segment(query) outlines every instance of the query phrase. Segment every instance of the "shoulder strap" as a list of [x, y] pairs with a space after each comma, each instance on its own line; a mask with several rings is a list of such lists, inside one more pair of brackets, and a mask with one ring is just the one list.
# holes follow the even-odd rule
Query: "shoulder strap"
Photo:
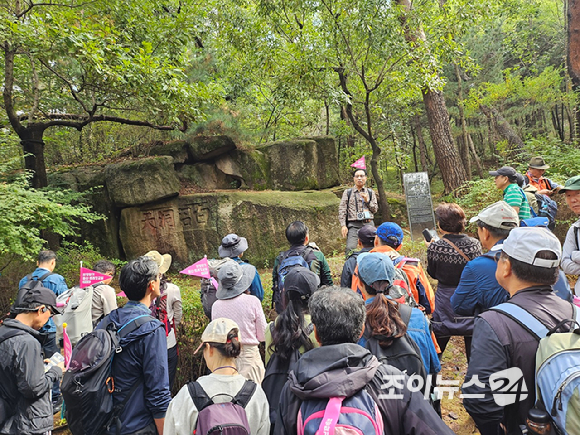
[[412, 308], [407, 305], [403, 304], [399, 304], [399, 312], [404, 323], [408, 326], [411, 316], [412, 312]]
[[27, 333], [23, 331], [18, 329], [14, 329], [10, 328], [10, 330], [4, 334], [0, 336], [0, 344], [9, 339], [17, 336], [20, 335], [26, 334]]
[[347, 203], [345, 219], [345, 226], [349, 227], [348, 226], [349, 218], [348, 220], [349, 208], [350, 200], [352, 193], [352, 188], [349, 188], [347, 191]]
[[547, 336], [549, 331], [538, 319], [523, 308], [513, 303], [507, 302], [491, 308], [491, 310], [500, 312], [513, 320], [533, 335], [539, 340]]
[[574, 226], [574, 233], [575, 241], [577, 249], [578, 250], [580, 250], [579, 242], [578, 239], [578, 235], [580, 228], [576, 226]]
[[301, 255], [306, 262], [306, 257], [312, 253], [314, 249], [309, 246], [307, 246], [304, 250]]
[[524, 176], [524, 179], [526, 184], [530, 184], [530, 179], [526, 173]]
[[118, 329], [117, 333], [121, 339], [137, 329], [142, 325], [151, 321], [157, 320], [147, 313], [143, 315], [139, 316], [128, 322], [120, 328]]
[[470, 261], [469, 257], [462, 251], [452, 242], [446, 238], [442, 236], [441, 240], [445, 241], [447, 243], [453, 248], [454, 248], [456, 252], [457, 252], [468, 262]]
[[371, 188], [367, 188], [369, 192], [369, 204], [372, 200], [372, 198], [373, 192]]
[[232, 400], [232, 403], [237, 404], [245, 408], [249, 402], [256, 389], [257, 385], [256, 383], [250, 380], [246, 380], [244, 384], [240, 390]]
[[187, 383], [188, 390], [191, 397], [198, 412], [209, 406], [214, 404], [213, 400], [209, 397], [205, 391], [197, 381]]

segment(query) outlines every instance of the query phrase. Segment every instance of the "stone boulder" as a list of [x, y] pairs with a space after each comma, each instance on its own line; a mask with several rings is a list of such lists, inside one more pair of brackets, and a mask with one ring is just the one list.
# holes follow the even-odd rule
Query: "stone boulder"
[[87, 166], [63, 172], [51, 173], [49, 177], [49, 187], [67, 188], [79, 192], [85, 192], [86, 202], [91, 205], [93, 211], [103, 216], [103, 219], [90, 224], [83, 221], [79, 222], [80, 233], [76, 243], [88, 241], [99, 250], [102, 255], [108, 258], [118, 258], [122, 256], [120, 248], [118, 235], [119, 231], [119, 212], [109, 195], [106, 186], [104, 166]]
[[173, 164], [182, 164], [188, 161], [189, 157], [188, 151], [189, 145], [186, 141], [180, 141], [162, 142], [160, 141], [153, 146], [150, 150], [148, 155], [155, 156], [169, 156], [173, 157]]
[[334, 140], [329, 137], [319, 137], [312, 139], [308, 138], [274, 142], [258, 148], [267, 158], [269, 169], [272, 189], [292, 191], [327, 188], [338, 184], [338, 154]]
[[190, 139], [188, 144], [190, 157], [195, 161], [200, 161], [213, 159], [236, 149], [236, 145], [229, 136], [221, 135], [216, 136], [196, 136]]
[[133, 258], [153, 249], [170, 253], [174, 258], [174, 265], [176, 269], [188, 266], [206, 255], [210, 258], [217, 257], [217, 249], [224, 235], [234, 232], [248, 239], [249, 248], [243, 256], [257, 266], [271, 266], [277, 254], [288, 246], [285, 236], [285, 230], [288, 224], [296, 220], [303, 220], [309, 227], [311, 240], [318, 243], [322, 251], [330, 255], [334, 251], [342, 251], [344, 242], [340, 237], [337, 216], [339, 200], [331, 191], [318, 191], [290, 192], [245, 192], [241, 191], [208, 193], [182, 196], [161, 203], [123, 209], [121, 214], [120, 235], [122, 246], [128, 258]]
[[180, 185], [173, 163], [173, 156], [157, 156], [107, 165], [105, 169], [106, 186], [113, 201], [117, 207], [122, 207], [139, 205], [157, 201], [179, 195]]
[[254, 190], [264, 190], [273, 188], [269, 174], [269, 164], [264, 153], [258, 150], [249, 151], [241, 150], [235, 150], [227, 154], [220, 156], [215, 163], [218, 169], [222, 172], [240, 181], [242, 188], [248, 188]]
[[231, 189], [239, 187], [241, 183], [240, 179], [231, 175], [227, 175], [219, 169], [216, 165], [205, 163], [198, 163], [191, 165], [183, 165], [177, 169], [177, 174], [180, 181], [185, 184], [192, 184], [200, 187], [204, 189], [214, 190], [217, 189]]

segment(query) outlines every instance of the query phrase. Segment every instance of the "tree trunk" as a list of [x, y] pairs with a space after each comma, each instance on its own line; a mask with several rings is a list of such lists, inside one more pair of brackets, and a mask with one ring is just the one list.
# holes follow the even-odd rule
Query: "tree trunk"
[[524, 151], [524, 143], [517, 133], [513, 130], [509, 124], [495, 108], [489, 106], [480, 105], [480, 109], [485, 115], [499, 136], [507, 141], [512, 151], [510, 155], [514, 158], [520, 157]]
[[[572, 89], [576, 92], [580, 92], [580, 0], [568, 0], [567, 15], [568, 22], [567, 31], [567, 61], [568, 71], [572, 84]], [[576, 106], [575, 110], [576, 114], [576, 128], [580, 128], [580, 107]], [[580, 135], [580, 131], [576, 130], [576, 136]]]
[[44, 129], [40, 128], [36, 128], [33, 126], [22, 128], [18, 133], [21, 140], [21, 143], [25, 157], [25, 169], [31, 171], [33, 175], [30, 182], [31, 186], [35, 188], [40, 188], [48, 186], [44, 154], [44, 146], [43, 137]]
[[462, 128], [462, 137], [461, 156], [463, 160], [468, 179], [471, 180], [471, 176], [472, 172], [469, 151], [468, 133], [467, 128], [463, 105], [463, 90], [462, 85], [463, 81], [460, 73], [459, 66], [455, 63], [455, 69], [456, 77], [458, 81], [458, 105], [461, 128]]
[[463, 165], [460, 159], [452, 138], [449, 122], [449, 117], [443, 94], [439, 91], [431, 90], [424, 90], [423, 94], [423, 98], [430, 127], [430, 133], [435, 154], [436, 159], [440, 169], [446, 194], [458, 188], [467, 181], [467, 176]]
[[371, 137], [369, 141], [371, 145], [372, 149], [371, 166], [371, 170], [374, 179], [377, 185], [378, 201], [379, 206], [383, 222], [388, 221], [391, 216], [390, 206], [389, 206], [382, 178], [379, 176], [378, 167], [378, 158], [381, 152], [380, 148], [375, 140]]
[[467, 135], [468, 143], [469, 147], [474, 158], [474, 160], [476, 164], [478, 174], [480, 178], [484, 178], [484, 174], [483, 169], [480, 158], [477, 154], [472, 138], [470, 134]]
[[429, 168], [427, 162], [427, 154], [426, 145], [422, 134], [422, 130], [420, 116], [416, 114], [412, 119], [415, 131], [416, 131], [419, 148], [420, 153], [420, 157], [421, 167], [423, 172], [429, 172]]

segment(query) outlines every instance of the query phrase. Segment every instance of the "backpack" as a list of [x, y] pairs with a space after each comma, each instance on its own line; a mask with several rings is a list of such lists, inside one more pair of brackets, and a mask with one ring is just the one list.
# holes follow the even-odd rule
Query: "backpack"
[[[216, 295], [217, 289], [212, 283], [211, 279], [203, 278], [201, 280], [200, 297], [204, 313], [207, 318], [211, 320], [211, 313], [213, 304], [217, 299]], [[210, 273], [213, 278], [217, 280], [217, 275], [222, 266], [229, 261], [235, 261], [228, 257], [227, 257], [222, 259], [211, 259], [207, 261], [210, 269]]]
[[[299, 349], [295, 349], [288, 360], [281, 358], [275, 351], [271, 356], [265, 368], [265, 374], [261, 386], [268, 400], [270, 412], [270, 421], [273, 426], [275, 422], [282, 390], [288, 378], [289, 372], [294, 369], [297, 362], [301, 356]], [[307, 336], [311, 334], [314, 328], [312, 322], [306, 329]], [[273, 321], [270, 328], [272, 334], [275, 327]]]
[[126, 323], [117, 330], [115, 324], [106, 316], [98, 328], [81, 338], [72, 353], [69, 370], [64, 373], [61, 388], [62, 395], [66, 406], [65, 416], [70, 430], [73, 435], [101, 435], [108, 431], [114, 422], [117, 427], [117, 433], [120, 433], [121, 425], [119, 417], [125, 406], [143, 380], [141, 379], [133, 385], [123, 403], [113, 406], [113, 396], [115, 385], [111, 371], [114, 356], [123, 350], [120, 344], [121, 339], [137, 329], [142, 325], [156, 319], [148, 315], [142, 315]]
[[19, 305], [19, 303], [27, 292], [31, 290], [37, 289], [44, 288], [43, 284], [43, 280], [49, 276], [53, 274], [53, 272], [49, 272], [44, 274], [39, 277], [33, 277], [33, 273], [31, 273], [26, 276], [27, 280], [19, 289], [13, 307]]
[[[388, 296], [400, 304], [405, 304], [414, 307], [418, 306], [409, 287], [409, 282], [407, 277], [403, 271], [399, 269], [395, 269], [395, 278], [390, 288], [389, 289]], [[362, 296], [362, 284], [358, 272], [358, 264], [357, 264], [353, 273], [351, 289], [355, 291]]]
[[287, 251], [280, 253], [277, 259], [278, 260], [277, 281], [277, 285], [273, 292], [272, 304], [283, 309], [284, 280], [286, 275], [288, 274], [290, 270], [297, 266], [301, 266], [310, 269], [309, 265], [305, 259], [313, 250], [312, 248], [307, 246], [301, 253], [294, 251]]
[[198, 382], [190, 382], [188, 385], [188, 390], [193, 401], [198, 411], [196, 427], [193, 433], [197, 435], [211, 435], [215, 434], [234, 435], [250, 435], [251, 431], [247, 418], [245, 409], [256, 389], [257, 384], [250, 380], [246, 380], [239, 392], [234, 396], [230, 402], [214, 403]]
[[62, 314], [53, 316], [57, 331], [56, 337], [58, 343], [63, 337], [63, 323], [67, 322], [67, 333], [73, 346], [76, 345], [81, 338], [93, 330], [92, 313], [92, 302], [94, 287], [93, 285], [82, 288], [76, 286], [63, 293], [57, 297], [57, 306], [64, 306]]
[[[503, 313], [515, 321], [535, 336], [539, 343], [536, 355], [536, 372], [537, 406], [544, 407], [550, 415], [559, 434], [575, 434], [580, 433], [580, 366], [578, 362], [580, 358], [580, 310], [573, 306], [575, 319], [567, 319], [562, 321], [555, 327], [549, 330], [535, 317], [526, 310], [515, 304], [507, 302], [497, 306], [492, 309]], [[570, 332], [562, 333], [556, 331], [567, 323], [573, 324]]]
[[553, 229], [555, 225], [558, 208], [557, 203], [546, 195], [535, 194], [537, 200], [538, 206], [538, 210], [537, 217], [547, 217], [549, 220], [548, 228]]
[[[347, 191], [347, 208], [346, 215], [345, 220], [346, 218], [345, 226], [349, 227], [348, 226], [349, 221], [348, 218], [348, 206], [350, 202], [350, 199], [352, 194], [353, 188], [349, 188]], [[372, 189], [367, 187], [367, 189], [369, 193], [369, 204], [372, 200], [373, 193]], [[358, 211], [358, 206], [357, 209]]]
[[384, 428], [382, 416], [375, 401], [364, 387], [351, 397], [331, 397], [327, 399], [315, 399], [302, 401], [297, 418], [297, 431], [298, 435], [346, 434], [383, 435]]
[[[426, 370], [421, 355], [420, 349], [413, 339], [406, 334], [399, 338], [394, 340], [391, 345], [385, 348], [381, 347], [377, 338], [371, 336], [371, 332], [370, 328], [365, 328], [364, 336], [367, 340], [365, 347], [381, 362], [397, 368], [403, 372], [406, 372], [409, 376], [416, 374], [426, 380], [427, 376]], [[405, 305], [399, 305], [400, 314], [404, 323], [408, 326], [412, 312], [412, 308]], [[428, 385], [424, 381], [423, 386]]]
[[152, 303], [150, 307], [151, 312], [153, 317], [159, 320], [164, 326], [167, 337], [173, 328], [173, 325], [169, 318], [167, 310], [167, 293], [166, 291], [155, 299]]
[[407, 276], [411, 291], [417, 304], [424, 307], [426, 315], [434, 311], [435, 305], [435, 296], [430, 283], [426, 276], [419, 259], [400, 256], [393, 260], [396, 269], [402, 270]]

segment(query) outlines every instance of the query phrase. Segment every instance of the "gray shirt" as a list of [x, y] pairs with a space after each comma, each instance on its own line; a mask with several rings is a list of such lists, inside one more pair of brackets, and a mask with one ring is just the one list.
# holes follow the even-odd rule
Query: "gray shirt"
[[112, 310], [117, 309], [116, 293], [113, 287], [103, 284], [99, 284], [93, 287], [92, 312], [92, 316], [93, 328], [101, 318], [109, 314]]
[[[580, 239], [580, 220], [578, 220], [570, 227], [567, 233], [563, 247], [561, 266], [562, 270], [567, 274], [574, 275], [580, 275]], [[576, 282], [575, 289], [575, 294], [580, 294], [580, 279]], [[576, 231], [579, 233], [578, 239], [575, 235]], [[579, 228], [575, 231], [574, 227]]]

